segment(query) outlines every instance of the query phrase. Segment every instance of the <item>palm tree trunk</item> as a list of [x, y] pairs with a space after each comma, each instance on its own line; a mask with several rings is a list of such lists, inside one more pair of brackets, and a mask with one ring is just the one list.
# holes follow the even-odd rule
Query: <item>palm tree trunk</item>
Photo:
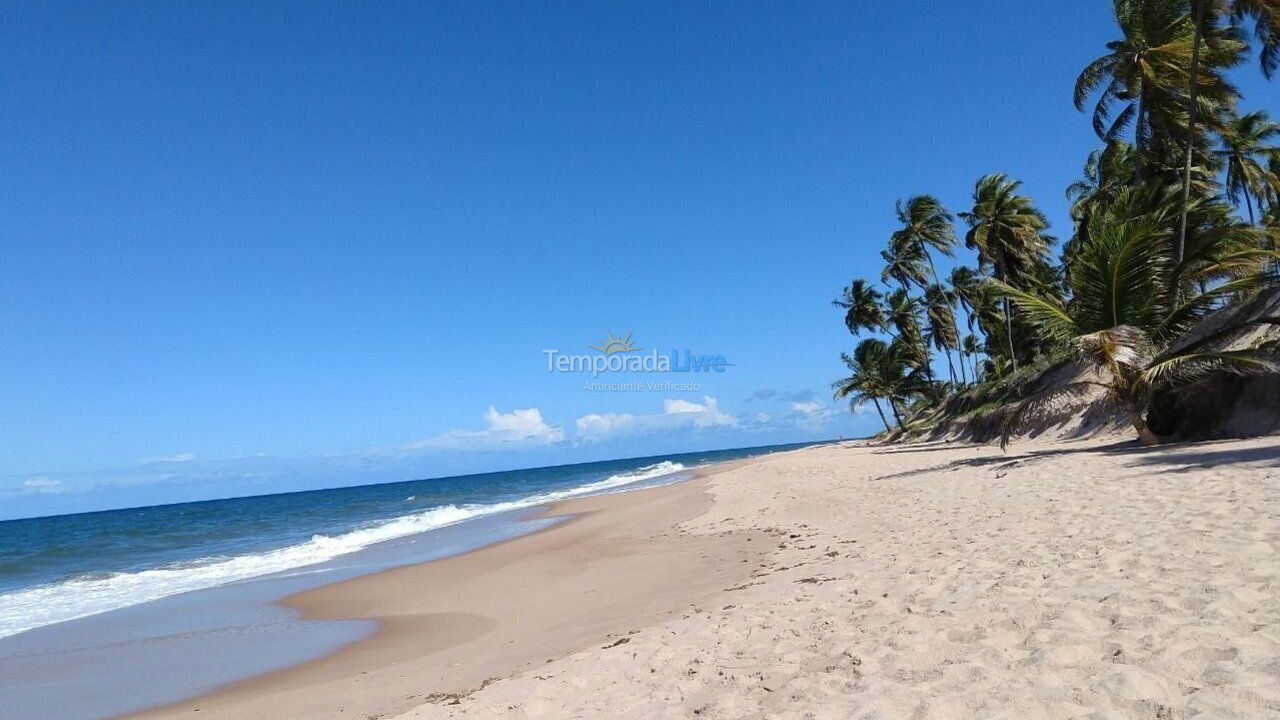
[[956, 350], [959, 362], [962, 385], [968, 386], [968, 383], [964, 359], [964, 354], [962, 350], [958, 348]]
[[919, 250], [925, 255], [930, 267], [935, 286], [936, 285], [941, 285], [935, 265], [931, 255], [928, 251], [923, 242], [918, 242]]
[[1256, 225], [1256, 223], [1249, 190], [1245, 189], [1243, 193], [1246, 201], [1250, 225]]
[[1147, 88], [1144, 82], [1140, 91], [1136, 125], [1135, 130], [1134, 175], [1134, 185], [1141, 185], [1143, 178], [1143, 153], [1145, 148], [1144, 137], [1144, 126], [1146, 122], [1147, 108]]
[[891, 428], [887, 421], [886, 417], [880, 404], [878, 398], [873, 396], [872, 399], [881, 420], [884, 425], [886, 432], [891, 431]]
[[1208, 0], [1200, 0], [1196, 3], [1192, 55], [1190, 69], [1189, 108], [1189, 120], [1184, 161], [1180, 215], [1174, 261], [1179, 264], [1183, 259], [1184, 255], [1192, 162], [1198, 108], [1197, 104], [1200, 45], [1203, 27], [1204, 8]]
[[1143, 412], [1139, 409], [1135, 408], [1131, 408], [1129, 414], [1131, 423], [1137, 432], [1140, 442], [1146, 446], [1151, 446], [1160, 444], [1161, 440], [1155, 433], [1151, 431], [1145, 420]]
[[895, 422], [898, 427], [902, 427], [902, 419], [897, 403], [897, 398], [891, 395], [888, 398], [888, 399]]
[[951, 355], [950, 348], [944, 348], [945, 355], [947, 360], [950, 378], [953, 385], [956, 383], [956, 374]]
[[1009, 298], [1005, 297], [1003, 301], [1006, 324], [1007, 341], [1012, 372], [1017, 373], [1017, 362], [1013, 342], [1013, 328], [1012, 321], [1011, 306]]

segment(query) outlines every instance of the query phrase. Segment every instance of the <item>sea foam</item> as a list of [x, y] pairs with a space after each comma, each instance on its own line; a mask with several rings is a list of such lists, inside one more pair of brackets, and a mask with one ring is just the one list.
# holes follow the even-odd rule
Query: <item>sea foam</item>
[[383, 542], [445, 527], [477, 517], [541, 505], [573, 497], [615, 491], [626, 486], [675, 474], [685, 468], [679, 463], [665, 461], [593, 483], [528, 496], [514, 501], [487, 504], [443, 505], [412, 514], [370, 524], [336, 536], [315, 535], [307, 542], [270, 551], [227, 557], [210, 557], [186, 563], [168, 565], [135, 572], [84, 576], [27, 588], [0, 596], [0, 638], [32, 629], [149, 602], [166, 597], [318, 564]]

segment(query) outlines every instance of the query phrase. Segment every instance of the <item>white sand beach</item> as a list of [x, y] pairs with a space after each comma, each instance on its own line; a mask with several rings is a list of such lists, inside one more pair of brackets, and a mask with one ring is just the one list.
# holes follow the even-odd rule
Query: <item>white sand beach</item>
[[[1280, 438], [1143, 448], [1119, 439], [1010, 447], [931, 445], [874, 447], [846, 444], [779, 454], [730, 466], [683, 486], [564, 503], [554, 511], [585, 515], [548, 531], [449, 560], [390, 572], [314, 591], [298, 603], [312, 615], [392, 618], [368, 645], [147, 716], [257, 717], [540, 718], [1256, 718], [1280, 715]], [[459, 633], [448, 612], [475, 619]], [[504, 595], [494, 589], [504, 581], [520, 589]], [[456, 579], [448, 592], [431, 580]]]

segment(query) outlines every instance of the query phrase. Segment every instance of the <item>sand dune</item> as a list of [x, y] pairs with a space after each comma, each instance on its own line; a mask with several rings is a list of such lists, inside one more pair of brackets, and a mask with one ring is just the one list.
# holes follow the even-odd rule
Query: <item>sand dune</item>
[[401, 719], [474, 718], [1236, 718], [1280, 717], [1280, 440], [1271, 439], [1144, 449], [1112, 441], [1013, 447], [1008, 455], [990, 447], [827, 447], [773, 456], [710, 477], [705, 485], [715, 502], [679, 529], [693, 537], [754, 531], [770, 548], [745, 579], [673, 617], [518, 674], [489, 683], [468, 697], [411, 709]]

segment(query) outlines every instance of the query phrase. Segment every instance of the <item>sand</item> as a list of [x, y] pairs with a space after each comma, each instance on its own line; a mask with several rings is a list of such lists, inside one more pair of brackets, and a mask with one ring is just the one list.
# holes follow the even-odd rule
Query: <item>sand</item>
[[[309, 593], [297, 602], [313, 616], [389, 618], [384, 630], [360, 647], [200, 699], [201, 716], [262, 718], [396, 717], [402, 720], [449, 718], [1280, 718], [1280, 437], [1146, 449], [1113, 440], [1012, 446], [1006, 455], [993, 447], [929, 445], [907, 447], [827, 446], [760, 458], [679, 487], [567, 503], [555, 510], [587, 513], [563, 526], [457, 558], [364, 578]], [[191, 703], [153, 715], [191, 717]]]
[[205, 696], [128, 717], [226, 719], [314, 720], [320, 718], [383, 718], [427, 701], [444, 702], [501, 677], [544, 666], [552, 658], [600, 644], [628, 640], [626, 632], [671, 618], [693, 600], [712, 597], [728, 585], [744, 582], [768, 546], [753, 533], [722, 533], [699, 537], [676, 532], [675, 525], [707, 509], [712, 500], [703, 487], [710, 473], [735, 467], [731, 462], [685, 483], [636, 492], [582, 498], [553, 505], [544, 515], [567, 518], [552, 528], [439, 561], [400, 568], [315, 589], [285, 599], [308, 619], [377, 619], [382, 625], [373, 636], [322, 659], [227, 686]]

